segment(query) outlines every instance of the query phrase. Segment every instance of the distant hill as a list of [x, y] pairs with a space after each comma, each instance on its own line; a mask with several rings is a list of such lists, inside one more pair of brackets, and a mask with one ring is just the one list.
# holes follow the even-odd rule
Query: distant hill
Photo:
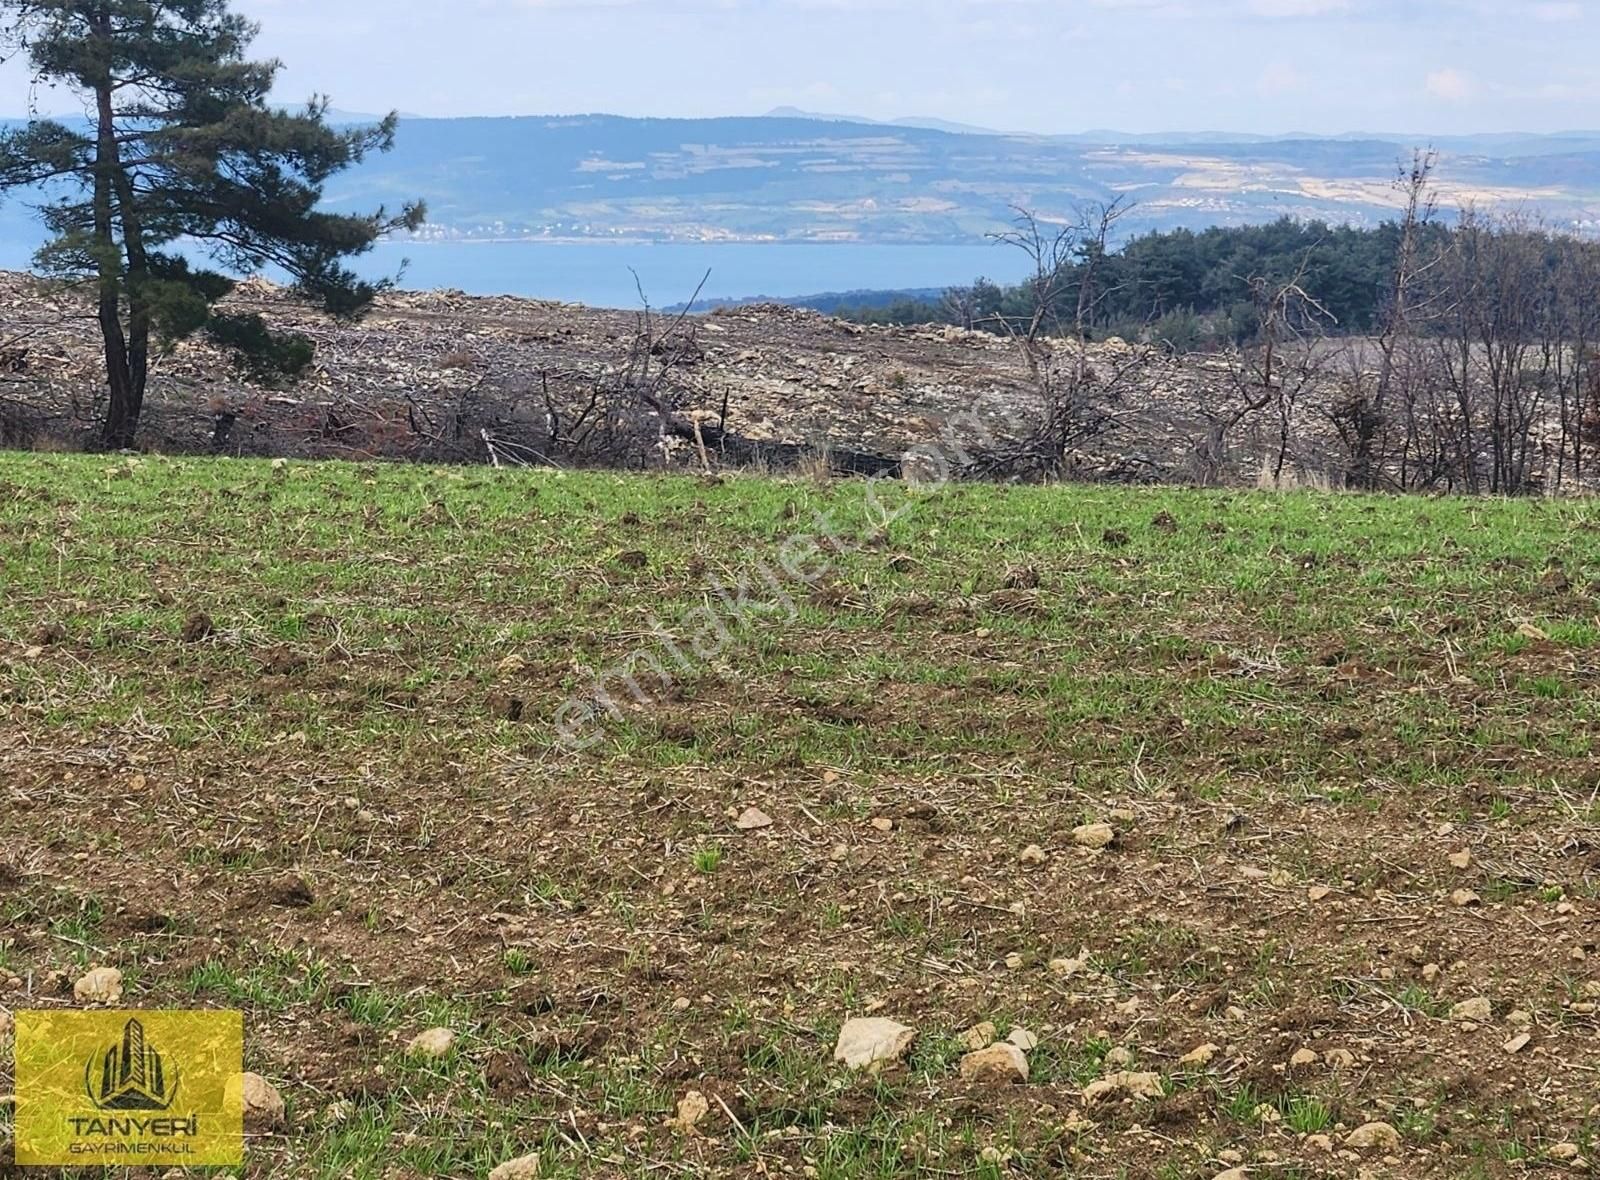
[[[1379, 134], [1328, 138], [1207, 135], [1127, 135], [1112, 131], [1048, 137], [868, 121], [779, 110], [766, 118], [638, 119], [604, 115], [402, 120], [397, 149], [335, 179], [328, 193], [335, 208], [362, 208], [421, 195], [429, 204], [428, 237], [467, 240], [518, 239], [789, 242], [972, 243], [1008, 224], [1012, 206], [1026, 206], [1053, 220], [1070, 220], [1082, 204], [1124, 197], [1138, 204], [1123, 230], [1253, 224], [1283, 216], [1371, 226], [1393, 214], [1393, 177], [1420, 137]], [[1536, 210], [1555, 226], [1600, 228], [1600, 131], [1560, 134], [1441, 137], [1438, 176], [1444, 208], [1462, 202]], [[0, 261], [26, 257], [38, 235], [21, 200], [0, 205]]]

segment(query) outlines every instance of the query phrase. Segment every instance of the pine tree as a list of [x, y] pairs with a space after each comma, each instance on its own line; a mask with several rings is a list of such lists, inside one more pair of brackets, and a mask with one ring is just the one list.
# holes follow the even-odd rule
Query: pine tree
[[130, 447], [139, 423], [152, 356], [199, 332], [227, 347], [257, 379], [292, 378], [313, 359], [310, 340], [271, 330], [259, 316], [231, 313], [216, 306], [240, 277], [271, 267], [290, 276], [295, 294], [338, 316], [358, 316], [390, 282], [362, 281], [346, 264], [388, 231], [421, 225], [422, 204], [409, 204], [396, 215], [329, 213], [318, 208], [327, 180], [373, 152], [392, 148], [397, 117], [361, 129], [329, 126], [327, 100], [319, 97], [294, 113], [272, 106], [268, 97], [281, 64], [245, 57], [258, 27], [228, 9], [227, 0], [0, 0], [7, 40], [31, 59], [36, 85], [65, 88], [84, 100], [87, 119], [37, 121], [0, 135], [0, 191], [41, 186], [50, 199], [39, 208], [50, 237], [35, 258], [42, 273], [90, 281], [95, 291], [109, 393], [102, 438], [107, 447]]

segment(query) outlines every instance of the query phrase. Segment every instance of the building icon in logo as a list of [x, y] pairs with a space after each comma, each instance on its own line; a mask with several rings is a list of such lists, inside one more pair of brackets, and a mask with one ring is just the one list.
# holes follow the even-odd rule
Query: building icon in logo
[[87, 1096], [101, 1110], [132, 1111], [163, 1111], [168, 1109], [176, 1098], [179, 1082], [179, 1072], [175, 1065], [169, 1070], [160, 1053], [146, 1042], [144, 1026], [137, 1018], [130, 1018], [125, 1024], [120, 1043], [114, 1042], [102, 1052], [92, 1055], [85, 1064], [84, 1085]]

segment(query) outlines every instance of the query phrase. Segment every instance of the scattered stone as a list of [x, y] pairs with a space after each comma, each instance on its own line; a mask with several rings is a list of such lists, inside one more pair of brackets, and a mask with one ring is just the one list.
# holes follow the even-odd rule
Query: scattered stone
[[1008, 969], [1014, 971], [1022, 968], [1025, 962], [1024, 958], [1020, 953], [1012, 952], [1007, 955], [1005, 959], [1005, 964]]
[[1210, 1065], [1220, 1051], [1220, 1047], [1208, 1042], [1195, 1048], [1180, 1058], [1178, 1064], [1184, 1066], [1202, 1068]]
[[1464, 870], [1470, 867], [1472, 862], [1472, 856], [1470, 850], [1464, 849], [1453, 853], [1449, 857], [1449, 863], [1453, 868]]
[[1464, 1022], [1487, 1023], [1492, 1017], [1492, 1004], [1488, 998], [1479, 996], [1462, 1001], [1451, 1007], [1450, 1018], [1454, 1021]]
[[1110, 1049], [1103, 1059], [1103, 1065], [1113, 1070], [1125, 1069], [1133, 1064], [1135, 1059], [1133, 1052], [1124, 1046], [1118, 1045]]
[[1094, 1105], [1105, 1100], [1122, 1097], [1156, 1099], [1163, 1097], [1160, 1075], [1152, 1072], [1138, 1073], [1124, 1071], [1114, 1073], [1089, 1084], [1083, 1091], [1083, 1099], [1087, 1105]]
[[96, 967], [77, 980], [72, 987], [75, 1000], [87, 1004], [116, 1004], [123, 994], [123, 976], [119, 969], [108, 967]]
[[1354, 1129], [1345, 1139], [1345, 1146], [1359, 1150], [1368, 1150], [1372, 1149], [1393, 1150], [1399, 1147], [1401, 1140], [1398, 1131], [1388, 1123], [1380, 1122], [1371, 1122]]
[[1309, 888], [1307, 892], [1308, 899], [1312, 902], [1319, 902], [1331, 895], [1332, 891], [1329, 887], [1322, 885], [1314, 885]]
[[772, 818], [756, 807], [749, 807], [737, 819], [736, 826], [739, 830], [750, 831], [764, 829], [773, 826]]
[[1022, 864], [1036, 866], [1045, 864], [1048, 858], [1042, 847], [1036, 844], [1031, 844], [1021, 852], [1019, 859]]
[[1230, 1168], [1223, 1172], [1217, 1174], [1213, 1180], [1248, 1180], [1249, 1172], [1244, 1168], [1238, 1167], [1236, 1168]]
[[1548, 641], [1549, 637], [1548, 633], [1542, 629], [1530, 623], [1524, 623], [1518, 626], [1516, 633], [1521, 637], [1537, 642]]
[[513, 653], [501, 660], [497, 666], [498, 673], [503, 676], [514, 676], [520, 674], [528, 668], [528, 661], [519, 654]]
[[1327, 1134], [1314, 1134], [1308, 1136], [1305, 1141], [1305, 1146], [1310, 1149], [1330, 1154], [1333, 1150], [1333, 1142]]
[[1533, 1018], [1531, 1014], [1520, 1009], [1509, 1012], [1506, 1018], [1508, 1024], [1519, 1029], [1526, 1029], [1532, 1026]]
[[1039, 1041], [1037, 1035], [1026, 1029], [1017, 1026], [1011, 1030], [1007, 1038], [1008, 1042], [1024, 1052], [1030, 1052], [1038, 1047]]
[[1336, 1048], [1328, 1051], [1325, 1055], [1325, 1059], [1330, 1066], [1336, 1069], [1345, 1069], [1352, 1068], [1355, 1064], [1355, 1056], [1350, 1050], [1342, 1048]]
[[542, 1165], [539, 1154], [530, 1154], [500, 1164], [489, 1175], [489, 1180], [540, 1180]]
[[1443, 970], [1440, 965], [1436, 963], [1428, 963], [1423, 966], [1421, 973], [1423, 979], [1427, 982], [1432, 982], [1436, 980]]
[[834, 1053], [834, 1060], [853, 1070], [882, 1066], [902, 1060], [917, 1036], [916, 1030], [885, 1018], [857, 1018], [846, 1021], [841, 1029]]
[[1531, 1041], [1531, 1034], [1523, 1033], [1514, 1037], [1505, 1043], [1503, 1047], [1504, 1051], [1509, 1054], [1516, 1054], [1526, 1047]]
[[894, 825], [893, 820], [886, 817], [876, 817], [870, 821], [873, 828], [881, 832], [888, 832], [893, 830]]
[[1093, 849], [1103, 849], [1112, 845], [1116, 839], [1116, 831], [1109, 823], [1092, 823], [1077, 827], [1072, 834], [1075, 844], [1081, 847]]
[[1016, 1084], [1028, 1081], [1029, 1071], [1027, 1059], [1020, 1048], [1011, 1043], [997, 1043], [977, 1051], [967, 1053], [960, 1061], [960, 1076], [965, 1080], [983, 1083]]
[[1052, 975], [1062, 978], [1069, 978], [1081, 974], [1086, 974], [1090, 972], [1089, 955], [1087, 951], [1082, 951], [1077, 958], [1056, 958], [1049, 961], [1047, 968]]
[[1290, 1058], [1289, 1065], [1291, 1069], [1303, 1069], [1318, 1064], [1322, 1059], [1319, 1053], [1307, 1047], [1303, 1047], [1295, 1052]]
[[1450, 899], [1453, 905], [1460, 907], [1474, 907], [1481, 904], [1481, 896], [1474, 891], [1462, 888], [1452, 892]]
[[410, 1056], [436, 1060], [446, 1058], [453, 1050], [457, 1037], [453, 1030], [443, 1027], [434, 1027], [421, 1032], [409, 1042], [406, 1052]]
[[677, 1102], [676, 1116], [666, 1119], [666, 1125], [686, 1135], [698, 1134], [697, 1125], [708, 1115], [710, 1108], [709, 1101], [703, 1093], [697, 1090], [690, 1090]]
[[1577, 1144], [1570, 1142], [1560, 1142], [1549, 1148], [1547, 1154], [1550, 1159], [1558, 1161], [1568, 1161], [1575, 1160], [1581, 1152]]
[[280, 1128], [286, 1124], [286, 1110], [284, 1101], [278, 1090], [261, 1075], [249, 1071], [238, 1075], [245, 1131], [252, 1134], [260, 1134]]
[[975, 1052], [986, 1048], [994, 1043], [998, 1036], [996, 1025], [992, 1022], [984, 1021], [963, 1031], [957, 1040], [967, 1052]]

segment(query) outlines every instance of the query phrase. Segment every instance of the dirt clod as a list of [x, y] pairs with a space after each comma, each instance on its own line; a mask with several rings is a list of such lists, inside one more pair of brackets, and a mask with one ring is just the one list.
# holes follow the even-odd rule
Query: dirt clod
[[203, 612], [195, 612], [186, 617], [179, 634], [183, 642], [192, 644], [201, 642], [211, 637], [217, 631], [214, 622], [210, 616]]
[[267, 893], [272, 904], [287, 908], [307, 908], [315, 902], [315, 895], [310, 885], [302, 875], [292, 872], [286, 872], [274, 878], [268, 886]]

